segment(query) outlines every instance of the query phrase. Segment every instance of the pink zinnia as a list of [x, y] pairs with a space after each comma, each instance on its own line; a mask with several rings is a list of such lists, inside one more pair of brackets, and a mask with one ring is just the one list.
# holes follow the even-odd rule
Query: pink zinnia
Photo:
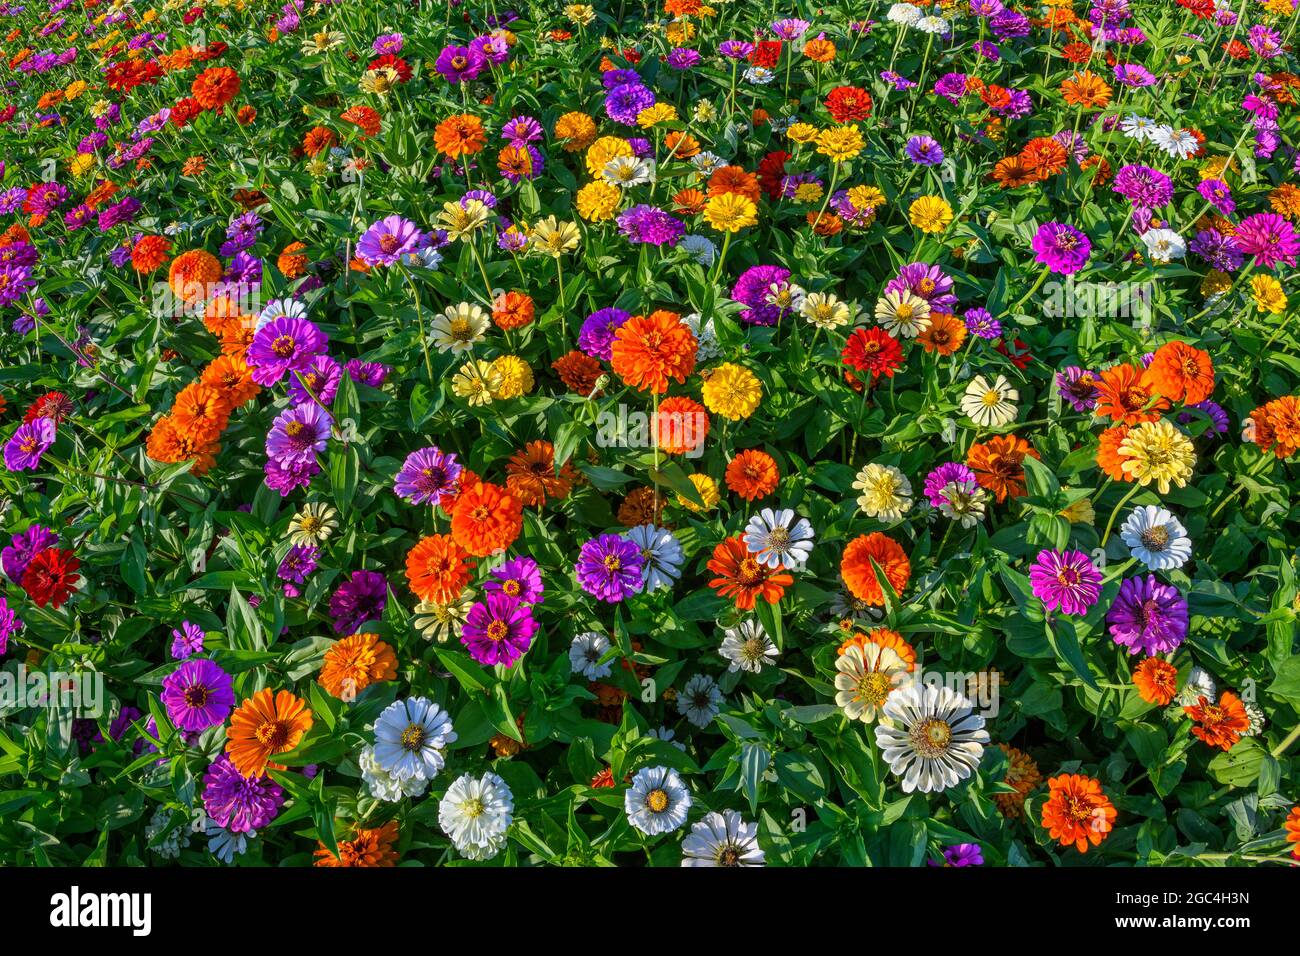
[[1235, 238], [1239, 247], [1247, 254], [1257, 257], [1259, 264], [1265, 268], [1271, 268], [1280, 261], [1295, 268], [1300, 250], [1300, 242], [1292, 225], [1280, 215], [1273, 213], [1258, 213], [1243, 220], [1236, 230]]
[[1029, 573], [1034, 595], [1041, 599], [1047, 611], [1060, 610], [1063, 614], [1082, 615], [1099, 599], [1102, 575], [1094, 566], [1086, 553], [1079, 551], [1044, 550], [1039, 552], [1036, 563]]

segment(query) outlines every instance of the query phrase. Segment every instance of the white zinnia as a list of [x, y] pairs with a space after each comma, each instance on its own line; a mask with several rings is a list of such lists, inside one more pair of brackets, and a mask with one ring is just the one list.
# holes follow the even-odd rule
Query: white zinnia
[[661, 588], [671, 588], [680, 576], [685, 556], [681, 545], [669, 530], [649, 523], [632, 528], [625, 536], [639, 547], [643, 559], [642, 574], [644, 591], [648, 593]]
[[772, 569], [792, 569], [802, 567], [811, 554], [814, 532], [810, 523], [804, 518], [796, 518], [795, 512], [790, 509], [777, 510], [766, 508], [749, 520], [743, 538], [746, 546], [759, 564]]
[[981, 427], [1000, 427], [1014, 420], [1018, 411], [1014, 402], [1019, 398], [1018, 390], [1012, 388], [1006, 378], [1000, 374], [992, 384], [982, 375], [976, 375], [968, 383], [960, 403], [961, 411]]
[[1146, 247], [1148, 256], [1158, 262], [1168, 262], [1174, 259], [1180, 259], [1184, 257], [1187, 249], [1185, 240], [1175, 231], [1166, 228], [1150, 229], [1141, 235], [1141, 239]]
[[505, 845], [507, 832], [513, 820], [513, 806], [512, 793], [502, 778], [491, 772], [485, 772], [479, 779], [468, 773], [458, 778], [451, 786], [439, 804], [438, 814], [439, 824], [462, 855], [474, 860], [488, 859], [497, 854]]
[[910, 679], [905, 661], [891, 648], [885, 648], [872, 642], [863, 647], [855, 643], [836, 659], [835, 701], [849, 719], [870, 723], [875, 721], [892, 692]]
[[425, 697], [414, 697], [392, 702], [377, 718], [374, 729], [375, 735], [374, 754], [376, 762], [388, 774], [401, 779], [416, 777], [433, 779], [445, 764], [444, 748], [457, 739], [450, 717], [438, 704]]
[[602, 659], [609, 649], [610, 643], [605, 635], [595, 632], [583, 632], [573, 638], [569, 652], [571, 672], [583, 676], [590, 681], [609, 676], [611, 669], [610, 663], [600, 663]]
[[636, 773], [625, 795], [625, 809], [630, 825], [651, 836], [676, 830], [685, 823], [692, 800], [691, 794], [675, 770], [663, 766], [643, 768]]
[[470, 351], [477, 342], [481, 341], [489, 325], [488, 316], [480, 306], [473, 303], [463, 302], [456, 305], [447, 307], [444, 312], [433, 319], [430, 328], [430, 340], [440, 352], [449, 352], [459, 354]]
[[719, 711], [722, 698], [721, 692], [713, 678], [706, 674], [701, 673], [693, 676], [684, 686], [677, 696], [677, 711], [695, 726], [701, 728], [708, 726]]
[[757, 841], [757, 823], [745, 823], [737, 811], [727, 809], [720, 812], [711, 812], [694, 825], [682, 843], [683, 857], [681, 865], [685, 867], [755, 867], [765, 865], [765, 856]]
[[1119, 529], [1120, 537], [1130, 549], [1131, 556], [1142, 563], [1150, 570], [1169, 570], [1181, 567], [1192, 555], [1192, 545], [1184, 527], [1169, 511], [1154, 505], [1137, 506]]
[[858, 473], [852, 487], [862, 493], [857, 500], [858, 507], [868, 516], [887, 523], [898, 521], [912, 506], [912, 486], [906, 476], [896, 467], [871, 463], [863, 467]]
[[736, 626], [725, 630], [719, 652], [721, 656], [729, 662], [729, 671], [745, 671], [758, 674], [770, 660], [774, 660], [778, 654], [778, 650], [761, 625], [754, 620], [745, 620]]
[[948, 687], [912, 682], [891, 693], [883, 708], [883, 719], [875, 729], [876, 743], [893, 773], [900, 778], [903, 792], [940, 792], [951, 788], [970, 776], [978, 766], [990, 737], [984, 729], [984, 718], [974, 713], [971, 700]]
[[404, 796], [417, 797], [423, 794], [428, 785], [428, 779], [422, 776], [414, 776], [403, 778], [396, 777], [380, 766], [375, 756], [375, 749], [373, 745], [368, 745], [363, 748], [358, 757], [358, 764], [362, 774], [362, 778], [372, 797], [378, 800], [388, 802], [399, 802]]

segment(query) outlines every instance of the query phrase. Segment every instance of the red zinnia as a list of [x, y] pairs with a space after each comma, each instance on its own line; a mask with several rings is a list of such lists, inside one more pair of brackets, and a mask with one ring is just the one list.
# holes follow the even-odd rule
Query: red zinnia
[[62, 606], [73, 591], [80, 577], [76, 572], [81, 564], [72, 551], [51, 547], [37, 553], [23, 573], [21, 585], [31, 599], [41, 608], [50, 605], [56, 609]]
[[831, 90], [826, 99], [825, 104], [833, 119], [840, 123], [845, 123], [867, 119], [871, 114], [873, 103], [868, 91], [852, 86], [840, 86]]
[[898, 340], [881, 328], [874, 326], [869, 328], [855, 330], [849, 339], [842, 353], [843, 363], [860, 372], [870, 372], [873, 381], [884, 375], [890, 378], [903, 363], [902, 347]]

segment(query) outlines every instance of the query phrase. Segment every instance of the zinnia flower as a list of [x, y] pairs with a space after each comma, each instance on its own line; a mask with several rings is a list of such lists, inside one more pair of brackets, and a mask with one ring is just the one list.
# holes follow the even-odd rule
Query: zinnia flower
[[1102, 576], [1086, 553], [1078, 551], [1041, 550], [1029, 576], [1034, 595], [1040, 599], [1048, 611], [1059, 610], [1066, 615], [1082, 615], [1099, 599]]

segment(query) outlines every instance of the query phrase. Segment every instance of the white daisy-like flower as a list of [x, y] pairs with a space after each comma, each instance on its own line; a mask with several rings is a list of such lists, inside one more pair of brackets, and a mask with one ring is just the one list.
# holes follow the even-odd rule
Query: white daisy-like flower
[[887, 12], [886, 18], [889, 22], [905, 26], [910, 26], [918, 22], [923, 15], [921, 10], [909, 3], [893, 3]]
[[911, 679], [906, 664], [893, 648], [885, 648], [870, 642], [864, 647], [855, 643], [836, 658], [835, 701], [849, 719], [870, 723], [875, 721], [892, 692]]
[[308, 314], [307, 305], [296, 299], [274, 299], [266, 303], [258, 315], [255, 325], [255, 330], [259, 330], [274, 320], [281, 318], [295, 318], [306, 319]]
[[388, 802], [398, 802], [404, 797], [417, 797], [423, 794], [428, 785], [428, 779], [423, 776], [413, 776], [402, 778], [392, 775], [379, 764], [375, 756], [375, 749], [373, 745], [368, 745], [363, 748], [358, 757], [358, 764], [362, 774], [362, 778], [372, 797], [378, 800]]
[[712, 318], [702, 321], [699, 313], [690, 313], [683, 317], [682, 321], [690, 330], [697, 341], [697, 349], [696, 358], [697, 364], [707, 362], [722, 355], [722, 349], [718, 340]]
[[941, 513], [951, 519], [959, 521], [962, 528], [970, 528], [982, 521], [985, 515], [988, 494], [975, 480], [968, 480], [962, 481], [953, 481], [944, 486], [941, 492], [942, 499], [938, 507]]
[[485, 772], [479, 779], [467, 773], [458, 778], [451, 786], [439, 804], [438, 815], [439, 824], [462, 855], [474, 860], [488, 859], [496, 855], [505, 845], [507, 832], [513, 820], [513, 804], [512, 793], [502, 778], [491, 772]]
[[476, 303], [463, 302], [448, 307], [430, 322], [430, 340], [440, 352], [458, 354], [469, 352], [482, 339], [489, 326], [488, 314]]
[[710, 724], [720, 709], [722, 694], [713, 678], [706, 674], [700, 673], [690, 678], [677, 695], [677, 711], [695, 726], [702, 728]]
[[1198, 704], [1200, 698], [1204, 697], [1211, 701], [1216, 700], [1217, 690], [1216, 683], [1209, 672], [1198, 666], [1193, 666], [1189, 672], [1182, 688], [1174, 701], [1180, 706], [1194, 706]]
[[766, 664], [777, 657], [778, 650], [762, 626], [756, 621], [747, 619], [734, 627], [725, 630], [719, 652], [729, 663], [729, 671], [745, 671], [758, 674]]
[[445, 764], [445, 748], [457, 739], [450, 717], [437, 703], [425, 697], [413, 697], [392, 702], [377, 718], [374, 728], [375, 735], [374, 754], [377, 765], [392, 776], [403, 779], [417, 776], [432, 780]]
[[906, 476], [896, 467], [871, 463], [865, 466], [858, 472], [852, 487], [861, 493], [857, 500], [858, 507], [868, 516], [885, 523], [898, 521], [912, 506], [912, 486]]
[[717, 245], [705, 236], [694, 234], [683, 235], [677, 246], [691, 256], [697, 263], [706, 268], [711, 267], [716, 260], [718, 249]]
[[650, 836], [677, 830], [685, 823], [692, 800], [691, 794], [675, 770], [663, 766], [642, 768], [635, 774], [625, 796], [625, 808], [630, 825]]
[[255, 838], [257, 832], [251, 831], [236, 833], [229, 830], [214, 821], [208, 820], [205, 829], [209, 852], [220, 861], [227, 864], [233, 863], [235, 856], [244, 855], [251, 839]]
[[1007, 424], [1015, 419], [1017, 412], [1015, 402], [1019, 399], [1018, 389], [1012, 388], [1005, 377], [999, 374], [991, 384], [983, 375], [976, 375], [968, 383], [960, 403], [961, 411], [981, 427], [999, 427]]
[[756, 867], [765, 865], [765, 856], [757, 841], [758, 824], [745, 822], [737, 811], [727, 809], [720, 812], [711, 812], [691, 827], [691, 831], [682, 842], [683, 857], [681, 866], [686, 867]]
[[572, 640], [569, 651], [571, 673], [580, 674], [588, 680], [596, 680], [610, 675], [611, 669], [610, 663], [600, 663], [602, 659], [609, 649], [610, 643], [607, 637], [601, 633], [589, 631], [578, 634]]
[[1243, 706], [1248, 720], [1248, 727], [1244, 732], [1244, 736], [1257, 736], [1262, 733], [1267, 724], [1266, 714], [1255, 702], [1245, 702]]
[[1181, 567], [1192, 555], [1192, 544], [1183, 525], [1174, 515], [1165, 509], [1154, 505], [1137, 506], [1120, 527], [1119, 532], [1122, 540], [1129, 548], [1132, 557], [1141, 562], [1150, 570], [1169, 570]]
[[1186, 159], [1193, 155], [1200, 148], [1200, 144], [1189, 131], [1161, 124], [1153, 127], [1149, 135], [1149, 140], [1171, 158]]
[[1158, 262], [1168, 262], [1174, 259], [1180, 259], [1185, 257], [1187, 248], [1185, 240], [1175, 231], [1166, 228], [1150, 229], [1144, 233], [1140, 237], [1146, 247], [1148, 256]]
[[915, 27], [918, 31], [929, 34], [938, 35], [942, 35], [948, 33], [950, 29], [950, 24], [945, 18], [933, 15], [923, 17], [916, 21]]
[[759, 564], [772, 569], [794, 569], [802, 567], [811, 555], [814, 532], [810, 523], [804, 518], [798, 518], [792, 509], [777, 510], [766, 508], [747, 522], [743, 539], [747, 548]]
[[756, 85], [769, 85], [776, 77], [775, 72], [766, 68], [757, 66], [752, 66], [743, 71], [742, 78], [748, 83]]
[[400, 257], [402, 262], [410, 268], [414, 268], [435, 271], [439, 268], [444, 260], [443, 254], [433, 247], [426, 247], [404, 254]]
[[908, 290], [886, 292], [877, 302], [874, 313], [877, 323], [886, 331], [893, 335], [914, 338], [931, 326], [929, 302]]
[[1130, 112], [1119, 124], [1122, 132], [1127, 136], [1138, 141], [1149, 140], [1154, 129], [1157, 125], [1153, 119]]
[[848, 325], [854, 317], [854, 308], [830, 292], [812, 292], [805, 297], [799, 309], [800, 314], [810, 323], [819, 329], [833, 329]]
[[649, 731], [649, 736], [662, 741], [667, 742], [680, 751], [685, 752], [686, 748], [685, 744], [679, 741], [675, 740], [675, 731], [665, 726], [660, 726], [659, 728]]
[[649, 593], [661, 588], [671, 588], [680, 577], [685, 557], [682, 547], [673, 534], [667, 529], [650, 524], [644, 524], [629, 530], [625, 536], [639, 547], [643, 559], [642, 576], [645, 592]]
[[975, 714], [970, 700], [951, 688], [913, 681], [891, 693], [883, 708], [883, 719], [875, 728], [876, 743], [893, 773], [900, 778], [903, 792], [941, 792], [954, 786], [971, 775], [979, 765], [989, 735], [984, 729], [984, 718]]
[[621, 156], [613, 159], [606, 163], [602, 170], [601, 176], [606, 181], [624, 188], [649, 183], [654, 180], [654, 166], [651, 161], [630, 156]]
[[690, 158], [689, 161], [699, 174], [706, 177], [711, 175], [718, 169], [726, 165], [726, 161], [715, 153], [705, 150]]

